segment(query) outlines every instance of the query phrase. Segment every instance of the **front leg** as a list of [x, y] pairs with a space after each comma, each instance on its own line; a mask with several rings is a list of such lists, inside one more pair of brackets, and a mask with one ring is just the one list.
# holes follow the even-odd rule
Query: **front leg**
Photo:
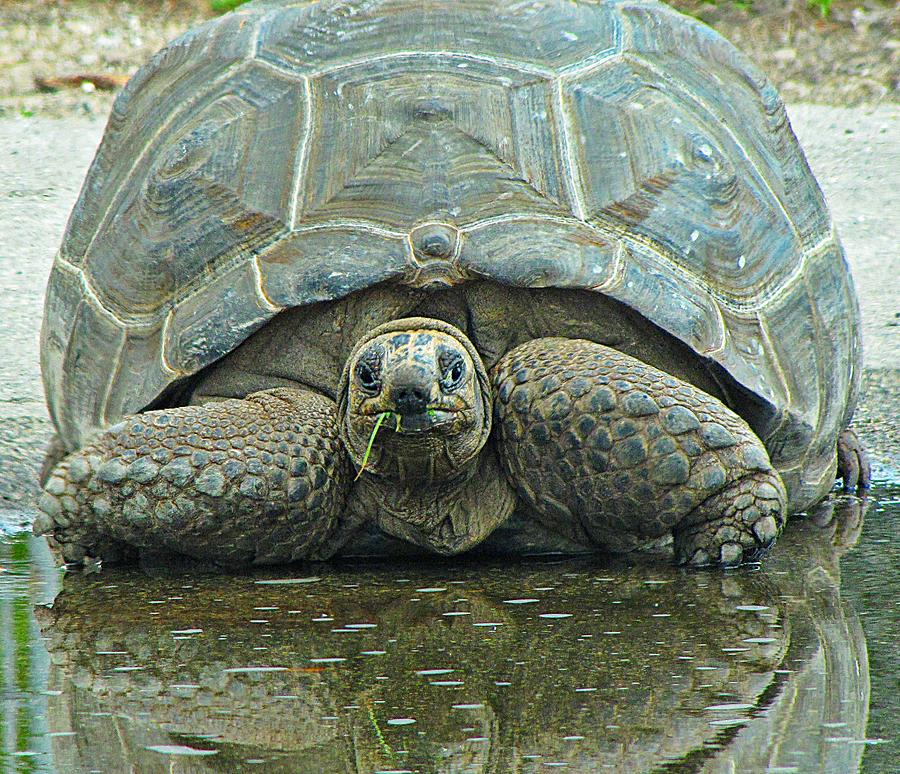
[[745, 422], [715, 398], [634, 358], [593, 342], [548, 337], [523, 344], [506, 355], [493, 370], [498, 453], [517, 491], [547, 525], [582, 544], [627, 551], [672, 533], [675, 540], [676, 559], [681, 563], [734, 565], [757, 558], [773, 543], [785, 520], [785, 489], [762, 444]]
[[122, 546], [159, 550], [163, 549], [228, 566], [277, 563], [331, 556], [348, 531], [340, 520], [350, 487], [350, 466], [340, 438], [334, 401], [317, 394], [292, 388], [277, 388], [239, 399], [144, 413], [126, 418], [83, 449], [69, 456], [52, 471], [38, 506], [43, 512], [35, 522], [35, 533], [48, 535], [66, 561], [79, 562], [87, 556], [112, 559]]

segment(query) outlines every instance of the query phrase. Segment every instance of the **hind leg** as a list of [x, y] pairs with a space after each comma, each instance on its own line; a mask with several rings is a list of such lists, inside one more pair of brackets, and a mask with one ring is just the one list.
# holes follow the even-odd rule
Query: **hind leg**
[[842, 480], [844, 492], [848, 493], [856, 491], [861, 496], [871, 485], [871, 466], [866, 451], [854, 430], [847, 428], [838, 436], [837, 447], [838, 464], [837, 477]]
[[498, 451], [512, 484], [546, 525], [584, 544], [624, 551], [672, 534], [677, 562], [698, 566], [714, 564], [729, 566], [756, 559], [772, 545], [785, 521], [785, 489], [763, 446], [744, 421], [715, 398], [644, 363], [602, 345], [579, 339], [537, 339], [511, 350], [493, 370]]
[[35, 522], [35, 533], [48, 534], [66, 561], [79, 562], [88, 557], [116, 560], [124, 547], [170, 551], [229, 566], [272, 563], [330, 556], [347, 534], [340, 519], [350, 486], [348, 459], [339, 435], [334, 402], [322, 396], [301, 390], [280, 388], [252, 394], [246, 398], [145, 413], [127, 418], [80, 451], [67, 457], [51, 472], [39, 503], [42, 513]]

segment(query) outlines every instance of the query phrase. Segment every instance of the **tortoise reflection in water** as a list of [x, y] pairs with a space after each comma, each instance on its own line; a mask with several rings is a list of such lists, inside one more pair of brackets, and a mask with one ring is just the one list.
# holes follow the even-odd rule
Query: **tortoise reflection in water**
[[70, 573], [42, 628], [52, 655], [49, 719], [57, 762], [69, 762], [71, 770], [165, 772], [169, 761], [146, 747], [179, 745], [217, 752], [194, 762], [191, 771], [251, 771], [246, 759], [265, 760], [266, 771], [324, 773], [402, 769], [421, 771], [545, 771], [544, 762], [567, 762], [569, 771], [658, 771], [678, 760], [692, 763], [691, 771], [756, 771], [800, 765], [800, 770], [856, 772], [864, 746], [829, 741], [822, 724], [839, 724], [839, 737], [865, 739], [869, 687], [865, 639], [854, 612], [841, 600], [837, 540], [855, 540], [859, 515], [850, 513], [823, 527], [804, 519], [762, 571], [737, 571], [728, 575], [690, 574], [663, 566], [612, 567], [580, 561], [356, 570], [321, 566], [321, 577], [285, 584], [283, 576], [150, 578], [124, 569], [99, 578]]
[[232, 566], [404, 551], [404, 544], [443, 554], [464, 553], [507, 524], [503, 547], [507, 552], [629, 550], [672, 539], [681, 563], [733, 565], [760, 557], [778, 536], [787, 515], [819, 501], [833, 486], [838, 458], [846, 486], [868, 481], [862, 453], [849, 427], [860, 373], [859, 307], [822, 198], [772, 87], [740, 53], [705, 26], [652, 2], [332, 2], [257, 2], [193, 30], [159, 53], [122, 92], [49, 279], [41, 361], [49, 405], [66, 458], [49, 474], [36, 527], [68, 561], [115, 559], [137, 549], [168, 549]]

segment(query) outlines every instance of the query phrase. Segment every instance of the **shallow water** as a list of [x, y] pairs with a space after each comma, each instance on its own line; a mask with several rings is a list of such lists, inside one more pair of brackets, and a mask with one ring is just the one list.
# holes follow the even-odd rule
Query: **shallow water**
[[897, 758], [899, 564], [895, 550], [900, 488], [879, 488], [869, 495], [865, 517], [855, 497], [793, 524], [762, 568], [700, 572], [607, 560], [295, 567], [240, 576], [182, 574], [159, 568], [62, 574], [53, 568], [43, 542], [15, 530], [0, 539], [0, 694], [3, 710], [0, 737], [0, 770], [31, 772], [508, 772], [569, 771], [738, 772], [887, 772]]

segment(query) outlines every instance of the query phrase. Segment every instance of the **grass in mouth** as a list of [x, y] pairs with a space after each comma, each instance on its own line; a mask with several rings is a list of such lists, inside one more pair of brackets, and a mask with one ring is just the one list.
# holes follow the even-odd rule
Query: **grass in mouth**
[[[393, 415], [395, 418], [395, 430], [397, 433], [401, 432], [401, 427], [402, 415], [388, 411], [379, 414], [368, 441], [361, 465], [356, 475], [354, 480], [358, 480], [365, 469], [367, 464], [378, 432], [384, 421]], [[435, 409], [427, 409], [427, 413], [430, 418], [435, 419], [437, 414]]]
[[[368, 442], [361, 465], [354, 480], [357, 480], [362, 474], [367, 464], [373, 447], [376, 436], [381, 426], [385, 420], [391, 416], [392, 412], [384, 412], [379, 414]], [[399, 432], [400, 426], [400, 416], [398, 413], [397, 418], [397, 429]]]

